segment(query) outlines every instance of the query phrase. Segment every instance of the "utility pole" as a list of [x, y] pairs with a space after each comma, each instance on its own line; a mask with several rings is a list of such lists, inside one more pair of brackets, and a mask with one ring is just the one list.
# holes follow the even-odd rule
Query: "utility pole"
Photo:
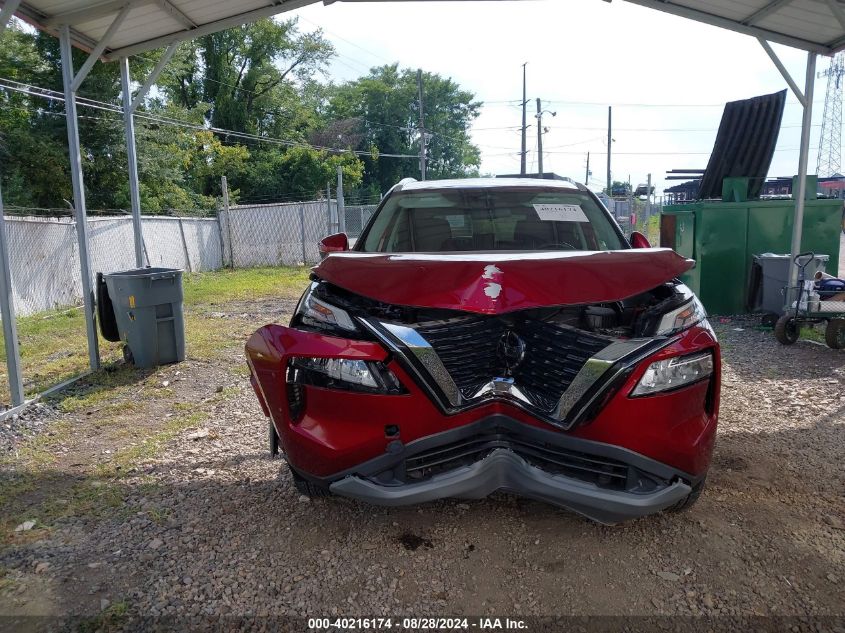
[[346, 221], [345, 204], [343, 188], [343, 175], [342, 168], [339, 164], [337, 167], [337, 196], [338, 231], [344, 233], [346, 232]]
[[608, 198], [612, 197], [611, 163], [612, 143], [612, 106], [608, 106], [608, 120], [607, 143], [607, 186]]
[[586, 171], [584, 184], [585, 186], [589, 186], [590, 171], [590, 152], [587, 152], [587, 156]]
[[524, 177], [526, 174], [526, 161], [527, 157], [526, 136], [527, 127], [526, 114], [527, 97], [526, 94], [526, 70], [527, 62], [522, 65], [523, 69], [523, 85], [522, 108], [521, 146], [521, 167], [520, 174]]
[[647, 190], [646, 192], [647, 196], [646, 200], [645, 217], [646, 222], [645, 227], [646, 234], [648, 232], [648, 228], [651, 212], [651, 197], [652, 175], [653, 174], [649, 173], [647, 179]]
[[833, 176], [841, 171], [841, 145], [842, 115], [842, 80], [845, 75], [845, 55], [838, 53], [831, 61], [830, 68], [817, 74], [818, 79], [827, 76], [828, 80], [822, 122], [822, 126], [818, 153], [816, 174], [821, 177]]
[[536, 101], [537, 109], [537, 113], [535, 116], [537, 120], [537, 135], [538, 157], [538, 173], [541, 179], [544, 173], [543, 166], [542, 136], [545, 131], [542, 124], [542, 115], [546, 112], [556, 117], [556, 112], [544, 111], [542, 109], [541, 99], [537, 97]]
[[543, 176], [543, 160], [542, 137], [542, 117], [541, 98], [536, 99], [537, 112], [536, 116], [537, 120], [537, 134], [538, 156], [538, 174], [541, 179]]
[[420, 164], [421, 180], [426, 181], [426, 139], [424, 123], [424, 110], [423, 99], [422, 76], [422, 71], [418, 68], [417, 75], [419, 109], [419, 125], [420, 147]]

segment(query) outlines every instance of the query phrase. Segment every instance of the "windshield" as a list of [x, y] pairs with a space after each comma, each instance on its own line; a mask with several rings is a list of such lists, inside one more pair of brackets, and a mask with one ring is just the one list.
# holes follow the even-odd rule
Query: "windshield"
[[628, 247], [606, 212], [585, 192], [555, 189], [490, 187], [401, 192], [391, 195], [380, 210], [356, 247], [358, 251], [392, 253], [409, 252], [499, 251], [618, 250]]

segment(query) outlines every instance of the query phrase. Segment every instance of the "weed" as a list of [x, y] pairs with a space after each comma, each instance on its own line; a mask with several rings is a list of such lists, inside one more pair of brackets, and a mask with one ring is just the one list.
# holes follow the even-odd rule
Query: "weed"
[[111, 604], [94, 617], [85, 619], [78, 623], [77, 630], [80, 633], [100, 633], [120, 630], [126, 619], [128, 611], [128, 604], [124, 601], [120, 601]]

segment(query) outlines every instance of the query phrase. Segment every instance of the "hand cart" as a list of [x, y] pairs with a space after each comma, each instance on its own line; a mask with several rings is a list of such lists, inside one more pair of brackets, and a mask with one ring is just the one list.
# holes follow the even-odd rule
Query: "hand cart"
[[786, 294], [796, 296], [795, 306], [787, 306], [785, 314], [779, 318], [775, 325], [774, 332], [776, 338], [782, 345], [791, 345], [799, 339], [801, 327], [826, 322], [825, 341], [831, 349], [845, 349], [845, 301], [813, 301], [811, 289], [812, 284], [806, 283], [806, 267], [816, 258], [813, 252], [798, 254], [793, 260], [799, 270], [797, 287], [790, 288], [794, 292]]

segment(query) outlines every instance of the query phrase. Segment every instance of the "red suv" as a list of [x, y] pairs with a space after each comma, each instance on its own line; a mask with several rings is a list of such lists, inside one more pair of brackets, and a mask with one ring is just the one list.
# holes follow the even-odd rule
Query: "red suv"
[[265, 325], [248, 340], [246, 351], [253, 385], [270, 424], [272, 449], [280, 443], [298, 489], [306, 495], [336, 494], [385, 505], [415, 504], [445, 497], [478, 499], [499, 489], [562, 506], [600, 522], [613, 523], [667, 509], [687, 508], [700, 496], [711, 457], [717, 422], [720, 382], [720, 349], [700, 301], [676, 278], [695, 264], [668, 249], [653, 248], [638, 234], [630, 245], [594, 193], [571, 182], [522, 179], [474, 179], [399, 183], [386, 195], [351, 251], [343, 233], [320, 242], [325, 258], [315, 269], [289, 326]]

